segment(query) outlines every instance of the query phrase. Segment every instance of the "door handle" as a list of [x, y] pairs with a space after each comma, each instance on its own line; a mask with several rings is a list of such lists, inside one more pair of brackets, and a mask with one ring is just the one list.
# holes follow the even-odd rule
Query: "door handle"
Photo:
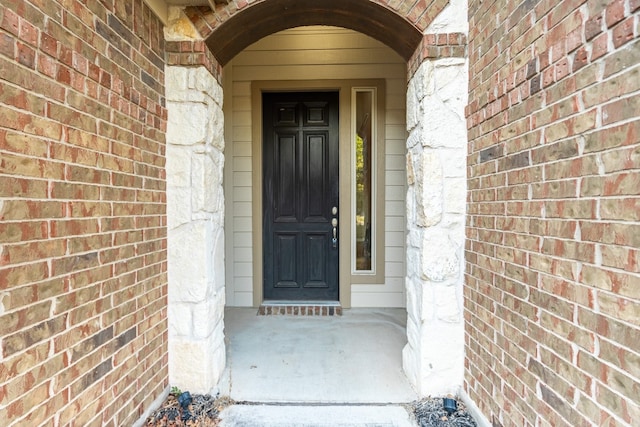
[[332, 245], [334, 249], [337, 248], [337, 228], [338, 222], [337, 218], [334, 217], [331, 221], [332, 227], [333, 227], [332, 232], [333, 232]]

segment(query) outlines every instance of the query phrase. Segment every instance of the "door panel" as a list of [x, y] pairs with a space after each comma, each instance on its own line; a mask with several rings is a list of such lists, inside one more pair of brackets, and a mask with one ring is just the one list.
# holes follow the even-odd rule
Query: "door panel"
[[327, 198], [329, 195], [325, 185], [327, 182], [327, 142], [328, 136], [326, 132], [322, 134], [309, 134], [305, 135], [305, 139], [306, 143], [305, 148], [307, 152], [305, 156], [307, 172], [305, 178], [306, 191], [303, 191], [306, 203], [306, 221], [326, 221], [331, 209], [327, 210], [328, 203]]
[[307, 287], [328, 287], [329, 285], [327, 257], [327, 248], [329, 244], [326, 234], [308, 234], [306, 237], [307, 241], [305, 246], [306, 254], [306, 263], [308, 267], [306, 270], [307, 276], [304, 285]]
[[296, 150], [297, 146], [296, 135], [286, 134], [278, 134], [276, 140], [275, 155], [278, 168], [274, 180], [276, 184], [275, 204], [275, 221], [280, 222], [295, 222], [297, 210], [296, 208], [297, 204], [295, 187], [297, 171], [297, 157]]
[[338, 245], [333, 243], [332, 207], [338, 207], [338, 142], [338, 94], [334, 92], [311, 92], [307, 93], [263, 93], [263, 232], [264, 300], [338, 300]]
[[274, 286], [288, 288], [297, 287], [297, 279], [298, 275], [296, 259], [296, 255], [298, 252], [298, 234], [284, 233], [279, 233], [274, 236], [274, 253], [277, 255], [274, 260], [278, 264], [275, 270], [277, 274]]

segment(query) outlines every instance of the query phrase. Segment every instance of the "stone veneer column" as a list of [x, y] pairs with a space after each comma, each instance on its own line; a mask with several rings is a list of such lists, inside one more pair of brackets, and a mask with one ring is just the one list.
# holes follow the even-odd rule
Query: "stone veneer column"
[[468, 66], [465, 58], [425, 59], [408, 83], [407, 104], [407, 127], [409, 134], [407, 145], [407, 174], [408, 182], [407, 205], [407, 274], [406, 281], [408, 318], [407, 323], [408, 343], [403, 351], [403, 365], [407, 375], [421, 396], [457, 393], [463, 382], [464, 362], [463, 283], [464, 261], [466, 182], [466, 152], [467, 136], [464, 109], [467, 103]]
[[167, 189], [169, 308], [169, 385], [199, 393], [210, 393], [216, 386], [225, 365], [225, 350], [223, 328], [223, 318], [225, 298], [224, 245], [224, 203], [223, 186], [224, 146], [222, 102], [223, 94], [222, 87], [204, 66], [192, 67], [169, 66], [166, 70], [166, 87], [168, 116], [166, 157]]

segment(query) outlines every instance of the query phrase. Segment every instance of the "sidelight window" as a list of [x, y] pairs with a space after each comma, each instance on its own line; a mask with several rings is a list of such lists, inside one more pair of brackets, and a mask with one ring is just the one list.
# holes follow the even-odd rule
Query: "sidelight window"
[[376, 88], [353, 88], [352, 99], [352, 122], [353, 126], [352, 159], [354, 159], [352, 167], [352, 216], [353, 220], [352, 235], [352, 264], [355, 269], [354, 273], [375, 273], [376, 233], [376, 219], [374, 215], [376, 203], [376, 150]]

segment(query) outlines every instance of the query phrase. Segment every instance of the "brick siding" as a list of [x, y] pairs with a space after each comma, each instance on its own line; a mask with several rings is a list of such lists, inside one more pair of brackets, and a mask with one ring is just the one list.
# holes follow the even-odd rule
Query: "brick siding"
[[408, 81], [412, 78], [419, 67], [425, 60], [445, 58], [465, 58], [468, 56], [467, 49], [467, 36], [463, 33], [441, 33], [439, 34], [428, 34], [424, 36], [415, 52], [409, 60], [407, 65], [408, 73]]
[[204, 41], [200, 40], [192, 41], [168, 41], [165, 43], [166, 61], [166, 65], [171, 66], [193, 67], [204, 66], [219, 83], [222, 84], [222, 67], [209, 50]]
[[496, 426], [526, 426], [637, 425], [640, 419], [640, 220], [640, 1], [470, 0], [470, 92], [467, 114], [469, 135], [465, 310], [466, 324], [466, 390]]
[[0, 3], [0, 421], [2, 425], [130, 426], [168, 385], [166, 302], [167, 297], [164, 138], [167, 118], [164, 103], [164, 41], [162, 26], [142, 0], [65, 1], [7, 0]]

